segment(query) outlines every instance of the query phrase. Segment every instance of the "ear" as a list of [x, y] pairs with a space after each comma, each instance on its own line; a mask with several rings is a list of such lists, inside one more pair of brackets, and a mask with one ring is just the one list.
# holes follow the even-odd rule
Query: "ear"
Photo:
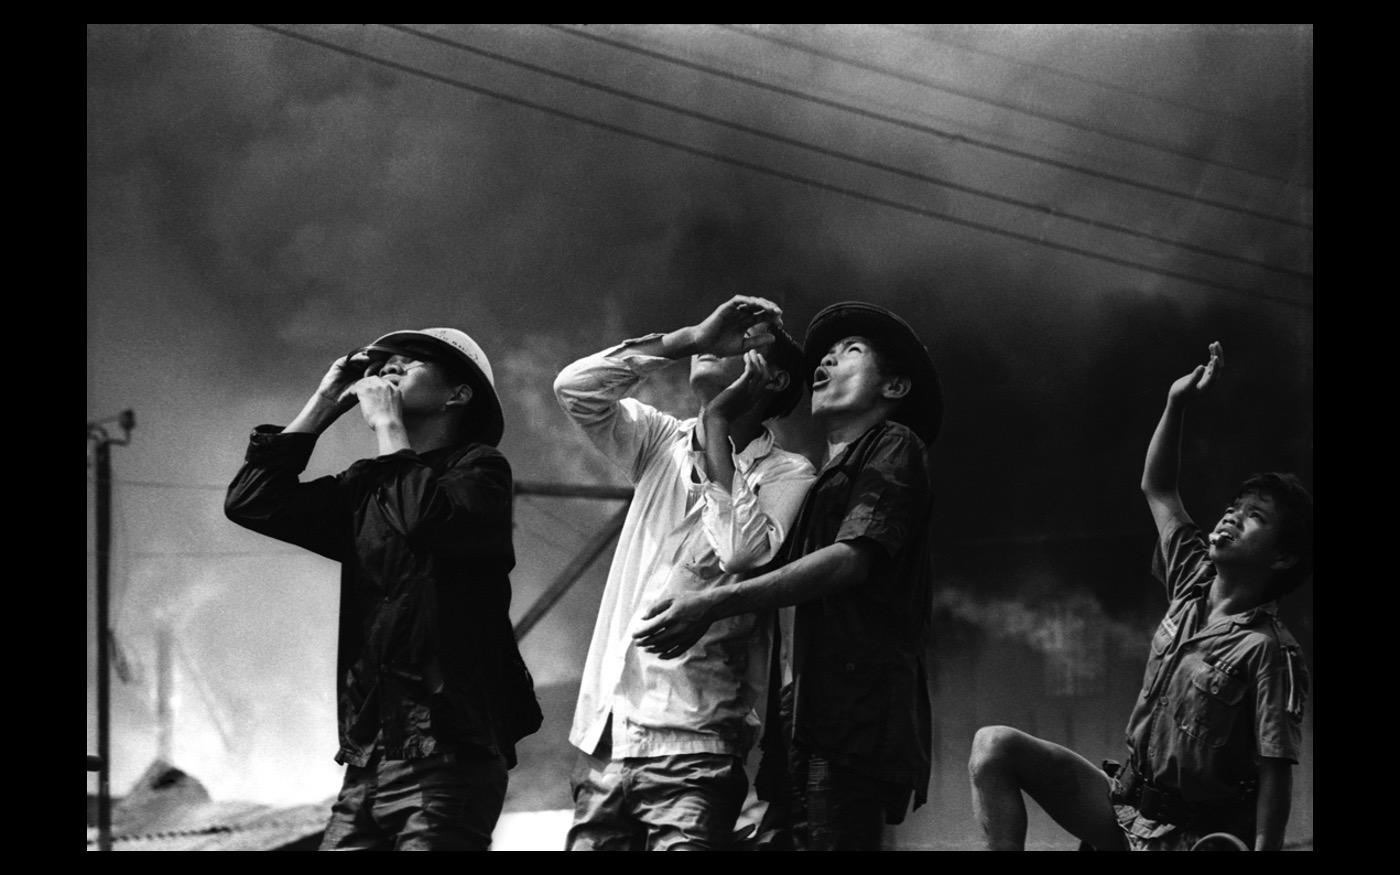
[[776, 370], [769, 381], [765, 384], [765, 388], [770, 391], [775, 393], [779, 393], [783, 391], [788, 387], [791, 378], [787, 372], [782, 370]]
[[1299, 561], [1299, 557], [1293, 554], [1280, 552], [1276, 556], [1275, 560], [1270, 565], [1271, 570], [1280, 571], [1286, 570], [1295, 566]]
[[456, 406], [464, 406], [470, 402], [473, 396], [473, 391], [470, 385], [463, 383], [453, 387], [452, 393], [444, 405], [445, 408]]
[[896, 376], [887, 379], [881, 390], [882, 397], [887, 400], [901, 400], [907, 396], [912, 387], [912, 381], [906, 376]]

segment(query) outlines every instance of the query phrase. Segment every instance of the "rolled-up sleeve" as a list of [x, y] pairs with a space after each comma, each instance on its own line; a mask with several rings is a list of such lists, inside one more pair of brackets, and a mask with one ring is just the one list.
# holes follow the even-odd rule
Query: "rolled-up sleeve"
[[283, 434], [280, 426], [263, 425], [255, 428], [250, 438], [244, 463], [234, 477], [226, 493], [225, 512], [227, 518], [248, 529], [310, 550], [329, 559], [340, 561], [350, 551], [348, 512], [337, 477], [327, 476], [303, 483], [298, 478], [307, 465], [316, 441], [316, 435], [304, 433]]
[[1176, 520], [1162, 532], [1153, 554], [1151, 569], [1154, 576], [1164, 584], [1169, 600], [1174, 600], [1195, 583], [1203, 570], [1209, 563], [1208, 547], [1198, 527], [1190, 521]]
[[733, 458], [735, 473], [728, 493], [712, 481], [704, 484], [701, 517], [703, 530], [724, 571], [734, 573], [759, 567], [775, 557], [797, 515], [807, 491], [815, 478], [815, 471], [805, 457], [768, 457], [753, 464], [744, 463], [736, 453]]
[[919, 534], [915, 527], [925, 521], [931, 495], [924, 454], [920, 447], [900, 435], [887, 434], [873, 447], [869, 458], [857, 475], [846, 512], [834, 540], [838, 542], [849, 542], [864, 539], [879, 545], [886, 558], [893, 558], [906, 543]]
[[1262, 649], [1261, 664], [1255, 675], [1255, 733], [1258, 755], [1298, 762], [1301, 754], [1303, 710], [1308, 690], [1308, 675], [1300, 650], [1292, 645], [1271, 645]]
[[648, 374], [672, 364], [672, 359], [628, 352], [633, 345], [662, 336], [653, 334], [631, 340], [571, 363], [556, 376], [553, 389], [560, 406], [580, 427], [592, 443], [612, 461], [626, 472], [630, 481], [636, 482], [648, 459], [674, 435], [678, 424], [676, 419], [634, 399], [624, 397]]

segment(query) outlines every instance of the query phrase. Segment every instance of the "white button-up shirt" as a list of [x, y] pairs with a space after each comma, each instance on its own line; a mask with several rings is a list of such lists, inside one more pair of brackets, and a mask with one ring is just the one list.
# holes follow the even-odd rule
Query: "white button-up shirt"
[[736, 472], [729, 493], [708, 479], [697, 419], [679, 420], [635, 399], [622, 397], [650, 373], [673, 363], [674, 359], [636, 354], [629, 347], [659, 334], [629, 341], [568, 365], [555, 379], [554, 390], [561, 405], [601, 451], [622, 468], [634, 485], [634, 494], [610, 568], [582, 678], [569, 742], [587, 753], [595, 752], [612, 715], [611, 757], [615, 759], [694, 753], [728, 753], [744, 757], [756, 736], [768, 669], [768, 624], [752, 613], [716, 621], [695, 646], [676, 659], [665, 660], [636, 646], [632, 636], [644, 609], [669, 594], [726, 585], [774, 558], [816, 473], [807, 458], [778, 448], [768, 428], [732, 457]]

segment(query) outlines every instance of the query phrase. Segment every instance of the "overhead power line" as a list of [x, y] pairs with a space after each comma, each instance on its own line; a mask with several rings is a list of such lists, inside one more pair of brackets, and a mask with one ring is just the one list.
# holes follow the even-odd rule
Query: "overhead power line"
[[222, 492], [228, 490], [228, 484], [196, 484], [161, 481], [138, 480], [115, 478], [114, 482], [124, 485], [153, 488], [199, 490], [218, 491]]
[[1026, 201], [927, 174], [898, 167], [688, 108], [505, 55], [435, 34], [420, 31], [400, 25], [388, 23], [387, 27], [413, 36], [591, 89], [816, 153], [971, 195], [1096, 228], [1123, 234], [1201, 254], [1224, 259], [1304, 279], [1312, 279], [1309, 273], [1230, 253], [1114, 223], [1065, 211], [1053, 206]]
[[608, 131], [822, 190], [836, 193], [910, 213], [946, 222], [1111, 264], [1176, 279], [1195, 285], [1311, 310], [1311, 303], [1284, 296], [1252, 290], [1067, 245], [961, 218], [915, 205], [824, 182], [718, 153], [496, 91], [271, 25], [253, 24], [258, 28], [365, 61], [461, 89]]
[[914, 75], [820, 49], [797, 41], [734, 25], [719, 25], [726, 29], [801, 52], [959, 96], [964, 98], [1131, 144], [1152, 149], [1204, 164], [1226, 168], [1250, 174], [1265, 179], [1287, 183], [1291, 180], [1243, 165], [1210, 158], [1169, 145], [1105, 129], [1021, 105], [997, 100], [926, 77]]
[[848, 112], [929, 135], [1072, 172], [1239, 214], [1310, 230], [1311, 224], [1152, 183], [1008, 147], [986, 140], [881, 113], [844, 102], [821, 97], [783, 86], [589, 32], [585, 30], [554, 25], [543, 25], [557, 31], [670, 63], [812, 103]]
[[1133, 97], [1158, 103], [1256, 128], [1264, 127], [1260, 122], [1238, 114], [1202, 107], [1189, 102], [1143, 91], [1067, 70], [1051, 65], [1030, 61], [1013, 55], [974, 46], [922, 31], [907, 25], [881, 24], [880, 27], [930, 42], [948, 46], [967, 52], [992, 57], [1013, 65], [1047, 72], [1051, 74], [1081, 82], [1102, 89], [1122, 93]]

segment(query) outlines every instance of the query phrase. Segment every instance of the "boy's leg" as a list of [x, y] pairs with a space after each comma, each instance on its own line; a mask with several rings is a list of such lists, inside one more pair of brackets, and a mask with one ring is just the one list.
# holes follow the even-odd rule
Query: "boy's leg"
[[374, 818], [385, 831], [395, 836], [394, 849], [399, 850], [450, 850], [487, 851], [504, 801], [508, 781], [505, 763], [498, 755], [445, 753], [410, 761], [385, 761], [379, 765]]
[[1023, 850], [1028, 820], [1021, 792], [1027, 793], [1063, 828], [1099, 850], [1127, 850], [1127, 845], [1110, 800], [1111, 781], [1099, 768], [1067, 748], [1003, 725], [980, 728], [974, 737], [969, 767], [974, 811], [986, 837], [989, 850]]
[[735, 826], [747, 794], [748, 780], [740, 757], [728, 754], [702, 753], [629, 759], [625, 761], [634, 814], [646, 827], [646, 849], [686, 851], [731, 849]]
[[642, 850], [645, 829], [631, 814], [626, 796], [624, 764], [605, 756], [591, 756], [579, 751], [571, 779], [571, 787], [574, 804], [573, 823], [567, 835], [565, 849], [572, 851]]
[[375, 762], [366, 767], [347, 766], [341, 789], [335, 802], [318, 850], [329, 851], [372, 850], [387, 850], [392, 847], [392, 837], [384, 833], [374, 821], [373, 810], [376, 777]]
[[886, 800], [891, 796], [891, 788], [885, 782], [843, 768], [816, 754], [805, 756], [805, 776], [800, 790], [806, 814], [805, 851], [880, 851], [886, 813]]

